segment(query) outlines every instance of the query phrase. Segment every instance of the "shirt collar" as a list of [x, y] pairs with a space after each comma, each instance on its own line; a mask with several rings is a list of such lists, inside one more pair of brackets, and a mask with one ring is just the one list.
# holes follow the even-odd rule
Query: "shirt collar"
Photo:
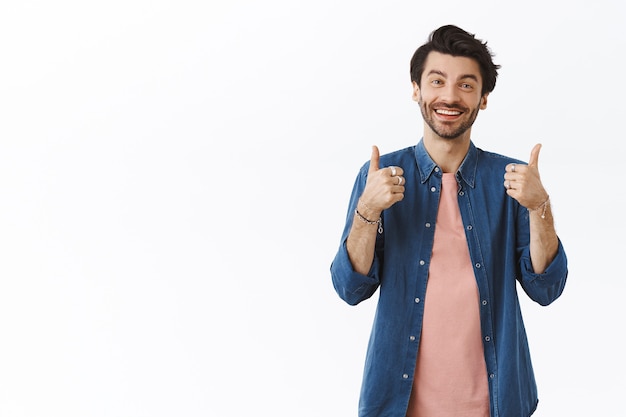
[[[470, 140], [470, 145], [467, 153], [456, 174], [458, 180], [464, 180], [471, 188], [475, 188], [475, 180], [478, 156], [477, 148]], [[422, 183], [425, 183], [438, 166], [432, 159], [426, 150], [422, 138], [417, 145], [415, 149], [415, 155], [420, 175], [420, 179]]]

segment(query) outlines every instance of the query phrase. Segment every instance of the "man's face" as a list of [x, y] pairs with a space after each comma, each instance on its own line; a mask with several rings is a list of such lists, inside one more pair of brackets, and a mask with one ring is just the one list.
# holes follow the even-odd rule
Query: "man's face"
[[442, 138], [453, 139], [460, 137], [466, 133], [469, 135], [470, 129], [476, 119], [479, 109], [486, 109], [487, 95], [481, 96], [482, 80], [478, 63], [471, 58], [463, 57], [457, 57], [432, 51], [428, 56], [423, 74], [421, 78], [421, 88], [414, 82], [413, 99], [419, 103], [423, 119], [433, 132]]

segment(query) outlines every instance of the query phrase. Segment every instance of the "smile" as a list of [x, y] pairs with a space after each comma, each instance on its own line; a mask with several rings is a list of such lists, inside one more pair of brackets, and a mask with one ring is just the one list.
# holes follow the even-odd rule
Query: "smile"
[[434, 111], [438, 114], [454, 116], [456, 115], [460, 115], [461, 113], [460, 111], [452, 110], [448, 110], [438, 109]]

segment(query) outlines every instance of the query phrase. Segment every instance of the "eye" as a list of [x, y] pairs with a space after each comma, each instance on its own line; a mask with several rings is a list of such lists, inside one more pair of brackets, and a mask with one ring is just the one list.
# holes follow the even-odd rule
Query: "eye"
[[431, 84], [436, 85], [442, 85], [443, 83], [443, 81], [438, 79], [435, 79], [431, 81]]
[[473, 87], [473, 85], [468, 83], [462, 83], [461, 86], [461, 88], [466, 89], [472, 89]]

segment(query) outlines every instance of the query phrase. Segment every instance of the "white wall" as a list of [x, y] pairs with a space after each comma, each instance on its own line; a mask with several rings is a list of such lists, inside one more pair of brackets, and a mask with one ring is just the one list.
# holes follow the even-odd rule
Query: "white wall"
[[557, 217], [557, 227], [570, 258], [569, 282], [561, 299], [546, 308], [524, 301], [523, 305], [540, 391], [539, 416], [617, 415], [625, 387], [623, 350], [624, 284], [623, 165], [624, 139], [623, 103], [626, 91], [622, 73], [626, 36], [626, 8], [616, 0], [573, 1], [563, 5], [531, 0], [517, 7], [493, 1], [418, 2], [241, 0], [215, 2], [119, 0], [99, 3], [63, 0], [2, 3], [0, 16], [0, 416], [78, 416], [355, 416], [363, 361], [376, 299], [350, 308], [335, 295], [328, 270], [339, 241], [353, 179], [375, 143], [383, 153], [416, 143], [422, 126], [417, 105], [411, 101], [408, 63], [413, 52], [437, 26], [453, 22], [488, 41], [503, 69], [487, 110], [480, 114], [472, 133], [481, 148], [527, 159], [534, 143], [543, 142], [539, 165]]

